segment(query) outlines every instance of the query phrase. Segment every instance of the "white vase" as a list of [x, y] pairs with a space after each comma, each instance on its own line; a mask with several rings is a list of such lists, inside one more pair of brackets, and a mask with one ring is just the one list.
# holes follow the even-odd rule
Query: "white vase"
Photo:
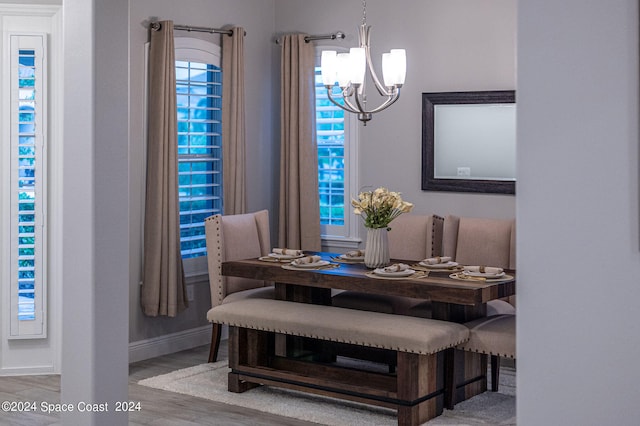
[[390, 259], [388, 243], [388, 229], [386, 228], [367, 228], [367, 236], [364, 261], [365, 265], [370, 268], [378, 268], [386, 266], [390, 263]]

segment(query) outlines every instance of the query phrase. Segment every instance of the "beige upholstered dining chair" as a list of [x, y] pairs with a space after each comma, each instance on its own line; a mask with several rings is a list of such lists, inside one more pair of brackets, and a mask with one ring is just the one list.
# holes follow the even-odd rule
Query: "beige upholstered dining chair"
[[[495, 315], [474, 320], [465, 324], [469, 330], [469, 339], [465, 342], [457, 347], [457, 349], [490, 355], [491, 360], [491, 390], [497, 393], [499, 386], [500, 357], [516, 359], [516, 315]], [[447, 383], [446, 388], [450, 390], [447, 400], [449, 405], [447, 408], [452, 409], [455, 404], [455, 390], [452, 383]], [[456, 376], [454, 372], [447, 380], [451, 380]], [[455, 360], [450, 364], [455, 368]]]
[[[420, 261], [429, 257], [439, 255], [442, 249], [442, 237], [444, 218], [434, 214], [430, 215], [402, 214], [390, 223], [391, 230], [388, 234], [389, 244], [389, 252], [392, 259], [411, 261]], [[333, 295], [332, 302], [333, 306], [386, 313], [402, 313], [420, 301], [411, 298], [396, 296], [387, 296], [361, 293], [354, 291], [344, 291]]]
[[[464, 265], [477, 265], [492, 266], [515, 270], [516, 265], [515, 244], [515, 220], [504, 219], [463, 217], [447, 215], [444, 220], [442, 247], [441, 255], [450, 257], [457, 262]], [[506, 299], [494, 300], [487, 303], [487, 316], [506, 314], [515, 314], [515, 296]], [[412, 307], [403, 314], [430, 318], [431, 314], [431, 303], [422, 303]]]
[[501, 219], [462, 217], [447, 215], [444, 220], [443, 241], [443, 256], [450, 256], [460, 263], [469, 265], [474, 264], [490, 265], [510, 269], [515, 269], [515, 220], [509, 219]]
[[[458, 262], [465, 265], [477, 265], [494, 266], [506, 269], [516, 270], [515, 220], [507, 219], [474, 218], [449, 215], [445, 218], [443, 236], [443, 256], [450, 256]], [[515, 314], [515, 297], [511, 296], [505, 300], [495, 300], [487, 303], [487, 316], [506, 314]]]
[[[260, 257], [267, 254], [271, 251], [268, 210], [263, 210], [253, 213], [230, 215], [214, 215], [205, 219], [205, 228], [208, 259], [208, 267], [212, 307], [235, 300], [246, 298], [274, 298], [274, 289], [272, 283], [258, 280], [235, 277], [223, 277], [221, 271], [223, 261]], [[213, 323], [209, 362], [214, 362], [217, 358], [221, 332], [221, 325]]]
[[414, 261], [420, 261], [430, 257], [438, 255], [442, 250], [442, 241], [444, 218], [437, 215], [402, 214], [392, 221], [390, 225], [391, 229], [389, 233], [389, 249], [391, 258]]

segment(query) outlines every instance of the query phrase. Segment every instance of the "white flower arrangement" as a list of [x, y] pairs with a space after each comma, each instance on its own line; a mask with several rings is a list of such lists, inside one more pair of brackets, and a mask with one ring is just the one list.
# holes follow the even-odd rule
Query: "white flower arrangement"
[[386, 188], [381, 187], [371, 191], [364, 191], [359, 194], [358, 199], [352, 198], [351, 204], [354, 208], [354, 214], [362, 216], [364, 220], [365, 227], [370, 228], [383, 228], [388, 227], [391, 221], [403, 213], [411, 212], [414, 204], [404, 201], [401, 196], [401, 193], [390, 191]]

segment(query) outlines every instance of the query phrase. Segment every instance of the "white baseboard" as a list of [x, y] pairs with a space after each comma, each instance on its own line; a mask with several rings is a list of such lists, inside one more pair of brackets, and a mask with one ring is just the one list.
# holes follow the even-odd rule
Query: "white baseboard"
[[131, 363], [192, 348], [210, 343], [211, 339], [211, 325], [204, 326], [179, 332], [148, 339], [132, 342], [129, 345], [129, 362]]
[[0, 377], [7, 376], [16, 376], [39, 375], [56, 375], [60, 374], [59, 371], [55, 371], [54, 366], [36, 366], [34, 367], [26, 367], [4, 368], [0, 369]]

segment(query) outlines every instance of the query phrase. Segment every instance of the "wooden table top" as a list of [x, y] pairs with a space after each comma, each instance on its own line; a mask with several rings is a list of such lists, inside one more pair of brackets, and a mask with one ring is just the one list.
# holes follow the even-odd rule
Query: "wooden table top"
[[[394, 278], [372, 277], [366, 274], [372, 270], [361, 263], [340, 263], [338, 268], [306, 270], [292, 270], [282, 268], [283, 263], [268, 262], [256, 259], [223, 262], [222, 275], [251, 278], [281, 283], [320, 288], [328, 288], [357, 291], [367, 293], [429, 299], [433, 301], [463, 305], [476, 306], [492, 300], [509, 296], [515, 294], [515, 272], [507, 271], [514, 279], [495, 282], [488, 282], [464, 280], [457, 280], [449, 277], [450, 271], [430, 271], [428, 277], [418, 278]], [[324, 259], [336, 263], [332, 258], [336, 253], [312, 253], [319, 255]], [[403, 262], [412, 264], [417, 262]]]

